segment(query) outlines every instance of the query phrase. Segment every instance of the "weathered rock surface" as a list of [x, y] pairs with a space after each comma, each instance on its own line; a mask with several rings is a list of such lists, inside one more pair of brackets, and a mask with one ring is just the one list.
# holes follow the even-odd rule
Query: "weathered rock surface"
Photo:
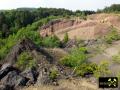
[[29, 85], [30, 84], [34, 84], [37, 80], [37, 78], [39, 74], [37, 71], [38, 70], [34, 67], [29, 69], [28, 69], [24, 71], [21, 73], [23, 76], [28, 78], [30, 80], [26, 83]]
[[65, 20], [59, 19], [58, 20], [54, 20], [49, 22], [48, 24], [43, 26], [39, 29], [41, 29], [40, 35], [44, 37], [50, 35], [52, 35], [55, 31], [69, 27], [74, 26], [72, 25], [76, 25], [82, 22], [80, 21], [73, 20], [69, 20], [63, 19]]
[[29, 79], [25, 77], [24, 77], [15, 71], [11, 71], [13, 72], [9, 72], [1, 81], [3, 85], [7, 85], [11, 87], [25, 86]]
[[61, 41], [63, 39], [66, 32], [67, 32], [70, 39], [79, 38], [84, 40], [88, 40], [95, 39], [102, 36], [106, 35], [111, 29], [111, 27], [113, 27], [117, 28], [120, 33], [120, 17], [118, 15], [112, 14], [114, 15], [106, 14], [93, 14], [95, 15], [90, 15], [87, 20], [83, 20], [77, 19], [76, 20], [66, 19], [55, 20], [50, 22], [42, 27], [41, 29], [40, 27], [40, 34], [43, 38], [44, 37], [55, 34], [56, 35], [60, 38]]
[[8, 63], [7, 64], [3, 64], [2, 68], [1, 66], [0, 75], [0, 80], [5, 77], [8, 73], [12, 71], [16, 71], [19, 72], [19, 71]]
[[36, 46], [30, 39], [26, 38], [22, 40], [18, 43], [16, 43], [18, 44], [14, 46], [10, 52], [6, 57], [4, 61], [8, 62], [12, 64], [16, 64], [14, 63], [16, 62], [19, 55], [26, 50], [27, 52], [27, 50], [30, 51], [35, 50], [38, 48]]

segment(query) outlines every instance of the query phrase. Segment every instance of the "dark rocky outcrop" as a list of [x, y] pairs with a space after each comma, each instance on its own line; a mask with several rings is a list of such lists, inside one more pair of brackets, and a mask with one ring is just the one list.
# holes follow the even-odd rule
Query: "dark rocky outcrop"
[[39, 61], [41, 60], [38, 58], [41, 53], [42, 57], [42, 58], [46, 59], [48, 62], [52, 63], [53, 61], [53, 57], [46, 51], [42, 48], [37, 47], [32, 41], [33, 40], [31, 40], [27, 38], [26, 38], [22, 40], [18, 43], [11, 49], [10, 54], [9, 52], [4, 61], [5, 62], [7, 62], [11, 64], [12, 65], [14, 65], [17, 61], [18, 57], [22, 52], [27, 51], [31, 53], [32, 53], [33, 57], [37, 59]]
[[34, 84], [35, 84], [35, 83], [37, 80], [37, 78], [39, 74], [37, 71], [37, 70], [34, 66], [33, 68], [27, 69], [21, 73], [23, 76], [28, 78], [29, 80], [27, 83], [27, 85]]
[[38, 73], [36, 68], [31, 68], [26, 70], [22, 72], [19, 71], [19, 70], [7, 63], [8, 64], [3, 64], [3, 65], [0, 71], [0, 83], [1, 87], [0, 85], [0, 90], [13, 90], [13, 88], [16, 90], [16, 88], [17, 88], [28, 85], [35, 84], [35, 83], [37, 80], [38, 74], [40, 73]]
[[28, 50], [29, 51], [36, 49], [37, 49], [36, 45], [29, 39], [27, 38], [22, 40], [13, 47], [10, 52], [6, 57], [4, 61], [8, 62], [12, 64], [14, 64], [17, 60], [18, 56], [23, 52]]
[[25, 77], [24, 77], [15, 71], [11, 71], [13, 72], [9, 72], [1, 81], [3, 85], [7, 85], [11, 87], [25, 86], [29, 79]]
[[19, 70], [15, 68], [8, 63], [7, 64], [3, 64], [3, 65], [0, 71], [0, 80], [6, 76], [9, 72], [14, 71], [19, 72]]
[[[5, 59], [5, 62], [0, 64], [2, 64], [2, 65], [0, 69], [0, 90], [12, 90], [24, 87], [24, 86], [28, 86], [36, 84], [41, 85], [39, 84], [50, 85], [58, 85], [57, 80], [58, 82], [59, 78], [53, 79], [50, 78], [50, 73], [52, 68], [55, 67], [57, 68], [59, 73], [61, 73], [60, 75], [64, 74], [63, 75], [63, 76], [65, 75], [67, 70], [59, 70], [59, 68], [61, 68], [60, 64], [58, 69], [57, 65], [58, 67], [58, 60], [53, 56], [56, 56], [52, 54], [44, 48], [40, 48], [35, 45], [30, 39], [27, 38], [22, 40], [13, 47], [10, 52]], [[16, 63], [20, 54], [25, 51], [28, 51], [36, 61], [37, 65], [31, 68], [27, 68], [24, 70], [20, 70], [15, 66], [17, 66]], [[9, 88], [11, 89], [8, 89]]]

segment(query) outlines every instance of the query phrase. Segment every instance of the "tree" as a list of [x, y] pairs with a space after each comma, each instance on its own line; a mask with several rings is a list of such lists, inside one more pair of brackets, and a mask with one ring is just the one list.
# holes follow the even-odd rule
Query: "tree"
[[69, 39], [68, 33], [65, 33], [63, 41], [65, 43], [67, 43]]

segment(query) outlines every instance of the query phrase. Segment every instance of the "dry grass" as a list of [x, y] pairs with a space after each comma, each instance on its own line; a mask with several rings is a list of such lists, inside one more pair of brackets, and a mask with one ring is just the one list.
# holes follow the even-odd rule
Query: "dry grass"
[[78, 79], [72, 79], [70, 80], [60, 80], [59, 82], [59, 86], [38, 86], [30, 87], [22, 90], [102, 90], [98, 88], [97, 84], [92, 83], [85, 79], [80, 80]]

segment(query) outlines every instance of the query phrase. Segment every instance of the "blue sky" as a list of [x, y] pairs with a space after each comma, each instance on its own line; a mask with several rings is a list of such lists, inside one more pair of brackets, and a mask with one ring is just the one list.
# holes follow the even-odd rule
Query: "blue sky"
[[64, 8], [72, 10], [95, 10], [104, 8], [106, 6], [110, 6], [112, 4], [120, 4], [120, 0], [0, 0], [0, 9], [13, 9], [21, 7], [34, 7], [36, 8], [41, 7], [45, 7], [60, 8]]

